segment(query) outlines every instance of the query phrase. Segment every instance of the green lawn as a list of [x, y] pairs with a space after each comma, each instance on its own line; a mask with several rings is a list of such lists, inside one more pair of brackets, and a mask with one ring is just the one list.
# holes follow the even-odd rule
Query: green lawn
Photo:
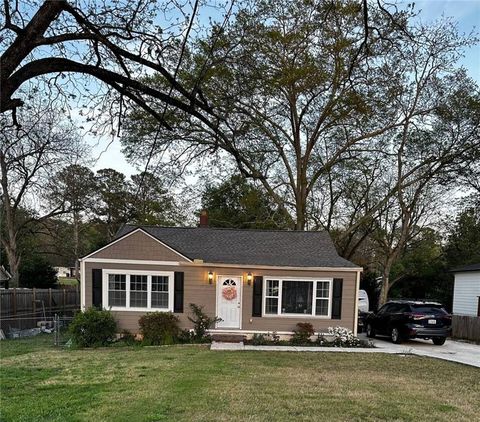
[[26, 340], [1, 341], [1, 421], [273, 421], [292, 420], [333, 421], [378, 420], [467, 421], [480, 420], [480, 369], [453, 363], [414, 356], [401, 357], [377, 354], [258, 352], [212, 352], [205, 346], [177, 346], [153, 348], [123, 347], [88, 350], [61, 350], [53, 348], [49, 335]]
[[58, 277], [58, 281], [59, 285], [69, 285], [78, 286], [79, 284], [78, 280], [75, 278], [62, 277]]

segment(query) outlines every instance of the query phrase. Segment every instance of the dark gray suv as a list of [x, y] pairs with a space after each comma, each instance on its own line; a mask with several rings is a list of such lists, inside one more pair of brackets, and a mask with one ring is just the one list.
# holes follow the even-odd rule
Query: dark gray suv
[[434, 302], [406, 301], [390, 301], [381, 307], [377, 313], [371, 313], [366, 317], [365, 321], [367, 336], [372, 338], [378, 335], [382, 335], [389, 336], [394, 343], [399, 344], [404, 340], [418, 338], [427, 339], [431, 339], [435, 345], [444, 345], [446, 338], [451, 334], [451, 317], [441, 304]]

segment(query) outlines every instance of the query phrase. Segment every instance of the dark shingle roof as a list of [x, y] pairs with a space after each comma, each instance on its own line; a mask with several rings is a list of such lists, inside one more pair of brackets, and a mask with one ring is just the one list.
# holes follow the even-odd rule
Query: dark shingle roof
[[450, 271], [451, 272], [461, 272], [476, 271], [480, 271], [480, 263], [476, 264], [474, 264], [458, 267], [455, 268]]
[[[357, 267], [356, 265], [338, 256], [329, 234], [324, 232], [258, 230], [223, 229], [213, 228], [190, 228], [168, 227], [140, 226], [141, 229], [145, 231], [190, 259], [201, 259], [205, 262], [215, 263], [257, 265], [303, 267]], [[120, 237], [138, 228], [139, 226], [131, 226], [127, 225], [120, 229], [116, 237]]]

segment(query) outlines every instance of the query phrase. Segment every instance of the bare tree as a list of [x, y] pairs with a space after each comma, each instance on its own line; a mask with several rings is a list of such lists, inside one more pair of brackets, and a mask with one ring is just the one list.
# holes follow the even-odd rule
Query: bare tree
[[[5, 229], [5, 235], [2, 234], [1, 243], [5, 249], [12, 277], [11, 286], [18, 287], [18, 279], [21, 256], [18, 246], [18, 239], [21, 234], [31, 223], [45, 220], [67, 211], [64, 202], [58, 202], [51, 208], [46, 209], [43, 200], [43, 189], [50, 180], [55, 170], [63, 166], [77, 149], [78, 139], [75, 129], [70, 125], [62, 124], [60, 115], [44, 109], [38, 104], [34, 108], [23, 110], [19, 117], [22, 126], [19, 130], [7, 116], [2, 117], [2, 125], [3, 129], [0, 134], [0, 152], [2, 215], [2, 219]], [[27, 210], [27, 217], [20, 220], [19, 216], [22, 210]]]
[[480, 94], [477, 87], [471, 81], [460, 77], [459, 84], [447, 84], [444, 88], [455, 86], [445, 98], [445, 103], [426, 121], [407, 121], [396, 139], [392, 139], [382, 158], [382, 171], [377, 180], [386, 187], [376, 204], [377, 216], [371, 220], [373, 224], [370, 236], [377, 245], [377, 261], [381, 267], [382, 277], [380, 301], [384, 303], [387, 299], [389, 290], [399, 279], [390, 280], [392, 267], [402, 255], [407, 247], [421, 233], [424, 226], [437, 221], [445, 204], [449, 202], [449, 197], [462, 183], [461, 176], [472, 169], [471, 164], [479, 160], [480, 142]]

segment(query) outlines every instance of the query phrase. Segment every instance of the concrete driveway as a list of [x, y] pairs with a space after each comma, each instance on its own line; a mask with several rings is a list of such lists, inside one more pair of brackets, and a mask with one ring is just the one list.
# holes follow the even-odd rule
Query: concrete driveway
[[[213, 341], [210, 349], [222, 351], [261, 351], [272, 352], [276, 351], [285, 352], [303, 352], [350, 353], [381, 353], [402, 355], [403, 354], [411, 354], [446, 360], [464, 364], [480, 368], [480, 345], [458, 341], [447, 340], [445, 344], [441, 346], [434, 345], [431, 341], [419, 340], [413, 340], [407, 341], [399, 345], [392, 343], [389, 339], [380, 337], [373, 339], [376, 348], [352, 348], [320, 347], [310, 346], [306, 347], [298, 346], [281, 346], [269, 345], [264, 346], [244, 345], [243, 342], [235, 343], [229, 343]], [[359, 334], [359, 338], [363, 339], [367, 339], [366, 334]]]
[[[473, 366], [480, 367], [480, 345], [448, 339], [444, 345], [440, 346], [436, 346], [430, 341], [420, 339], [407, 341], [399, 345], [393, 343], [386, 337], [379, 337], [372, 340], [376, 347], [388, 351], [399, 353], [412, 353], [418, 355], [431, 357], [465, 364]], [[368, 338], [363, 334], [359, 334], [359, 338]]]

